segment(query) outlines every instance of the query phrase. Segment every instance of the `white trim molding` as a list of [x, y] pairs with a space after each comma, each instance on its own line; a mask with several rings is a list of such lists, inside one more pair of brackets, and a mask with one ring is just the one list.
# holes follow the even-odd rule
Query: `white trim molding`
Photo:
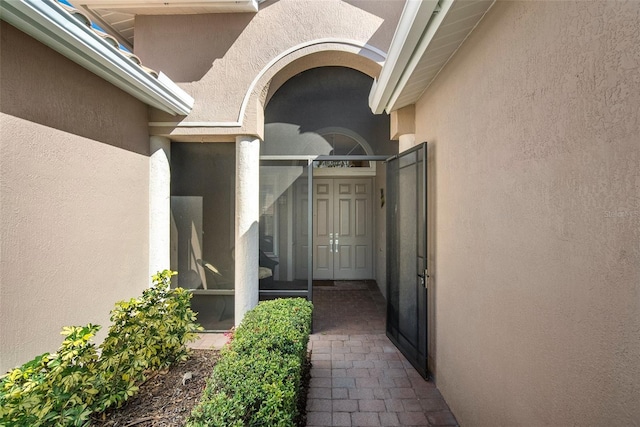
[[381, 71], [380, 76], [374, 83], [369, 98], [369, 104], [372, 111], [376, 114], [380, 114], [387, 109], [388, 103], [398, 89], [398, 83], [404, 74], [411, 74], [406, 68], [414, 55], [416, 48], [421, 41], [424, 32], [438, 6], [438, 0], [407, 0], [390, 46], [387, 59]]
[[158, 78], [154, 77], [116, 48], [100, 37], [89, 27], [74, 17], [54, 0], [17, 0], [0, 2], [1, 19], [12, 25], [126, 92], [145, 103], [173, 115], [186, 115], [192, 110], [194, 99], [163, 74], [159, 73]]
[[387, 56], [385, 52], [371, 45], [354, 40], [339, 38], [323, 38], [299, 44], [288, 49], [282, 52], [266, 64], [255, 77], [246, 91], [242, 102], [237, 121], [231, 122], [199, 122], [193, 121], [171, 122], [149, 122], [149, 126], [154, 127], [210, 128], [221, 127], [242, 127], [245, 113], [252, 94], [256, 86], [263, 76], [282, 59], [298, 51], [311, 47], [325, 44], [329, 45], [334, 44], [353, 47], [359, 50], [357, 54], [373, 61], [379, 64], [383, 64]]
[[[370, 167], [356, 167], [334, 168], [314, 168], [313, 172], [314, 176], [320, 177], [325, 176], [335, 177], [336, 176], [343, 176], [347, 177], [352, 176], [376, 176], [376, 161], [369, 161]], [[342, 127], [326, 127], [314, 131], [324, 139], [325, 135], [333, 133], [345, 136], [354, 140], [363, 148], [367, 156], [371, 156], [375, 155], [373, 150], [367, 141], [363, 137], [353, 130]]]
[[495, 2], [495, 0], [407, 0], [388, 53], [388, 58], [381, 71], [379, 79], [375, 81], [369, 96], [369, 106], [374, 113], [390, 112], [415, 103], [450, 60]]
[[257, 0], [170, 0], [172, 1], [160, 0], [81, 0], [78, 2], [95, 9], [105, 9], [111, 11], [124, 11], [124, 13], [141, 14], [167, 14], [190, 13], [194, 10], [200, 10], [204, 13], [219, 13], [258, 12], [260, 2]]

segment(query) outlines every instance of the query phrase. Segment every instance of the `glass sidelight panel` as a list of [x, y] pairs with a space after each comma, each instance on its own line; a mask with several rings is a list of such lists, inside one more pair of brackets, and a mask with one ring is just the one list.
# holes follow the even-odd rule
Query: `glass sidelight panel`
[[260, 208], [259, 233], [260, 237], [259, 260], [260, 271], [259, 276], [260, 299], [267, 299], [288, 296], [297, 296], [311, 299], [310, 240], [310, 191], [309, 160], [262, 160], [260, 168], [260, 194], [259, 198]]
[[172, 282], [172, 286], [178, 286], [188, 289], [193, 293], [192, 308], [197, 313], [197, 321], [208, 331], [221, 331], [230, 329], [234, 323], [234, 261], [233, 257], [235, 217], [235, 145], [231, 143], [202, 144], [198, 143], [173, 143], [171, 153], [172, 182], [171, 187], [171, 269], [179, 272]]

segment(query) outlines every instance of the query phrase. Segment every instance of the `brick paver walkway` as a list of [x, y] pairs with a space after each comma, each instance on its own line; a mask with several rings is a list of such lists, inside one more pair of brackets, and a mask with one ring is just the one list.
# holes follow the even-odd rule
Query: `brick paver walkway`
[[336, 282], [336, 286], [314, 287], [314, 331], [309, 344], [312, 355], [311, 381], [307, 405], [307, 426], [456, 426], [456, 420], [434, 384], [423, 379], [385, 335], [385, 301], [374, 282]]

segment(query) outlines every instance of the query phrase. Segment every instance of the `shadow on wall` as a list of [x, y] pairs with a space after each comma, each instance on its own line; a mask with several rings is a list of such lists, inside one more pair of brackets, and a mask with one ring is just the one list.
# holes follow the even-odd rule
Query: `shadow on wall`
[[320, 135], [314, 132], [302, 132], [299, 125], [284, 123], [269, 123], [265, 125], [265, 141], [269, 142], [261, 145], [261, 155], [329, 155], [332, 149], [331, 145]]
[[[374, 115], [368, 105], [368, 97], [372, 82], [372, 78], [356, 70], [345, 67], [330, 66], [310, 69], [293, 77], [286, 82], [274, 93], [265, 109], [265, 141], [263, 148], [278, 143], [278, 136], [272, 134], [271, 123], [281, 127], [285, 123], [292, 127], [286, 130], [286, 135], [295, 136], [295, 131], [301, 135], [318, 135], [318, 131], [327, 128], [339, 128], [346, 129], [358, 135], [368, 143], [375, 155], [392, 154], [397, 153], [397, 144], [389, 141], [389, 118], [387, 114]], [[294, 154], [287, 152], [280, 152], [279, 154]], [[320, 144], [327, 144], [322, 138]], [[317, 154], [329, 154], [324, 151]]]
[[382, 23], [374, 34], [370, 38], [367, 43], [380, 49], [387, 52], [389, 47], [392, 36], [394, 33], [404, 6], [404, 1], [395, 1], [389, 2], [365, 0], [345, 0], [345, 2], [353, 6], [378, 17], [385, 17]]
[[139, 154], [149, 156], [148, 107], [136, 99], [10, 25], [3, 22], [0, 28], [0, 76], [0, 112], [71, 134], [76, 135]]
[[[161, 70], [175, 82], [192, 82], [201, 80], [212, 67], [215, 60], [223, 58], [256, 15], [255, 13], [224, 13], [218, 14], [171, 15], [143, 16], [136, 16], [136, 26], [141, 37], [136, 38], [136, 53], [145, 65], [154, 69]], [[190, 36], [190, 34], [198, 34], [197, 38]], [[184, 46], [187, 39], [191, 45]], [[163, 40], [162, 44], [156, 41]]]
[[263, 0], [259, 7], [261, 11], [268, 7], [273, 5], [279, 1], [280, 0]]

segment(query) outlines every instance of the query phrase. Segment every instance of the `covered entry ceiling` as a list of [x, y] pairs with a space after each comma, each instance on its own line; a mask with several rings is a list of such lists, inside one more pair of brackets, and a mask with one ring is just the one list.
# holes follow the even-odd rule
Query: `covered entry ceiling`
[[[397, 153], [397, 144], [389, 139], [389, 118], [387, 114], [374, 115], [368, 107], [368, 94], [373, 82], [372, 78], [354, 69], [343, 67], [319, 67], [302, 72], [286, 82], [274, 93], [265, 109], [265, 139], [261, 149], [261, 155], [314, 155], [347, 154], [392, 155]], [[339, 153], [334, 151], [336, 143], [340, 149], [341, 140], [356, 140], [360, 146], [366, 147], [365, 152]]]
[[[368, 107], [368, 94], [374, 79], [360, 71], [345, 67], [330, 66], [310, 69], [296, 75], [285, 82], [274, 92], [265, 108], [265, 139], [261, 146], [261, 204], [260, 241], [273, 242], [273, 253], [267, 254], [280, 262], [274, 279], [276, 283], [293, 282], [304, 279], [337, 280], [378, 279], [376, 265], [383, 265], [385, 247], [381, 243], [383, 233], [377, 223], [385, 215], [378, 199], [384, 168], [375, 168], [376, 162], [397, 154], [397, 143], [389, 139], [389, 118], [387, 114], [374, 115]], [[268, 162], [282, 162], [281, 167], [295, 158], [307, 158], [311, 167], [307, 171], [311, 179], [295, 175], [286, 191], [278, 190], [285, 175]], [[291, 172], [292, 165], [285, 172]]]

